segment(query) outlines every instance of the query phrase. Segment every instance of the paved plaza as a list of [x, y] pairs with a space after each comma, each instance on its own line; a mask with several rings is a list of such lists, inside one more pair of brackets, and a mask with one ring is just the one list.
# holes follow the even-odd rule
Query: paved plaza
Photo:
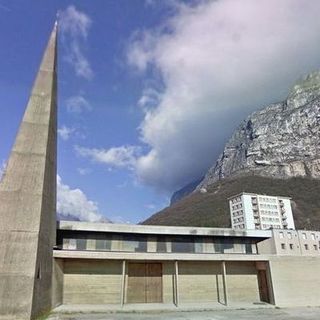
[[153, 313], [155, 312], [137, 313], [132, 312], [130, 313], [113, 313], [105, 314], [101, 313], [81, 314], [68, 314], [62, 315], [55, 314], [50, 316], [47, 320], [320, 320], [320, 308], [289, 308], [287, 309], [262, 309], [240, 310], [225, 310], [194, 312], [161, 312]]

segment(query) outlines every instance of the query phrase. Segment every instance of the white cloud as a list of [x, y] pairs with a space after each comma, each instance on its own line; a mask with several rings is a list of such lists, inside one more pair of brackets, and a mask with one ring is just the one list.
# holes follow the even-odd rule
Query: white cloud
[[71, 135], [75, 130], [76, 129], [70, 128], [69, 128], [63, 125], [62, 127], [58, 128], [58, 133], [62, 140], [66, 141], [69, 140], [69, 139]]
[[66, 50], [65, 60], [73, 66], [75, 73], [79, 76], [89, 80], [93, 78], [93, 73], [92, 69], [88, 60], [83, 53], [89, 30], [92, 22], [89, 16], [82, 12], [78, 10], [72, 5], [65, 10], [60, 12], [60, 28], [62, 36], [62, 40]]
[[228, 0], [208, 1], [202, 0], [190, 4], [180, 3], [175, 14], [157, 29], [136, 32], [128, 51], [128, 60], [131, 65], [150, 76], [155, 76], [150, 83], [156, 82], [160, 73], [163, 89], [155, 95], [153, 86], [147, 86], [138, 104], [144, 107], [145, 117], [140, 127], [141, 140], [150, 147], [150, 152], [138, 158], [135, 162], [136, 174], [143, 183], [165, 190], [170, 191], [201, 176], [209, 166], [213, 164], [227, 139], [240, 121], [249, 113], [267, 103], [274, 102], [284, 99], [289, 88], [295, 80], [303, 74], [320, 67], [320, 47], [319, 43], [320, 21], [318, 14], [320, 10], [320, 0]]
[[68, 216], [79, 219], [81, 221], [88, 221], [92, 222], [103, 221], [108, 221], [99, 211], [97, 203], [93, 201], [89, 200], [83, 191], [79, 189], [72, 189], [67, 185], [63, 183], [60, 176], [57, 176], [57, 211], [59, 215]]
[[92, 110], [92, 108], [90, 104], [87, 100], [83, 95], [79, 94], [79, 95], [69, 97], [66, 101], [66, 105], [68, 112], [73, 113], [80, 113], [84, 111], [88, 111]]
[[87, 157], [94, 161], [106, 164], [112, 167], [119, 168], [124, 168], [133, 169], [135, 166], [137, 157], [140, 155], [141, 151], [140, 147], [134, 146], [127, 146], [115, 147], [108, 149], [93, 149], [76, 146], [75, 149], [80, 156]]
[[90, 174], [92, 171], [90, 168], [79, 168], [76, 170], [80, 173], [79, 174], [83, 176], [86, 175]]

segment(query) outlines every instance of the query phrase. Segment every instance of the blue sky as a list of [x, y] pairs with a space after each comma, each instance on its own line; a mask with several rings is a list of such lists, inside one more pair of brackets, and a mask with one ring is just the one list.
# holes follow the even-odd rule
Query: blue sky
[[320, 23], [317, 15], [320, 5], [317, 0], [261, 0], [178, 1], [170, 0], [96, 0], [92, 1], [32, 0], [0, 0], [0, 120], [0, 163], [7, 159], [57, 12], [60, 12], [58, 91], [59, 103], [59, 140], [58, 167], [60, 196], [58, 206], [63, 213], [71, 213], [83, 219], [94, 220], [104, 216], [116, 222], [139, 222], [167, 205], [171, 192], [199, 177], [214, 163], [228, 138], [239, 122], [251, 112], [268, 103], [284, 99], [295, 80], [306, 73], [319, 68], [320, 58]]

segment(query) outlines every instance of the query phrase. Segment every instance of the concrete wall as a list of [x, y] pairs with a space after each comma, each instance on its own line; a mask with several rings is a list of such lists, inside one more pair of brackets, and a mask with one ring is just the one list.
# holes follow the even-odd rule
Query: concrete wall
[[273, 229], [272, 232], [272, 236], [271, 238], [258, 243], [258, 249], [260, 254], [267, 254], [290, 255], [301, 255], [320, 256], [320, 231], [294, 230], [287, 230], [283, 229], [277, 230]]
[[64, 261], [64, 279], [63, 302], [65, 304], [120, 304], [122, 271], [122, 261], [102, 260], [80, 260], [72, 259]]
[[320, 257], [310, 257], [306, 256], [302, 257], [294, 256], [270, 256], [270, 268], [275, 304], [280, 307], [315, 306], [320, 306], [319, 283], [320, 285]]
[[287, 228], [290, 229], [295, 229], [295, 225], [292, 212], [291, 201], [290, 199], [283, 198], [279, 197], [278, 200], [282, 199], [281, 200], [283, 201], [285, 212], [286, 218], [287, 216], [286, 222], [288, 223]]
[[63, 266], [64, 262], [63, 259], [54, 259], [53, 264], [52, 285], [52, 308], [53, 308], [62, 304], [63, 302], [63, 296], [64, 276]]
[[250, 195], [242, 195], [241, 199], [242, 198], [244, 210], [244, 215], [245, 219], [246, 229], [255, 229], [254, 217], [253, 212], [252, 200]]
[[[65, 259], [62, 264], [62, 260], [57, 260], [54, 265], [55, 273], [53, 284], [54, 288], [53, 299], [55, 306], [61, 303], [68, 304], [120, 304], [121, 299], [122, 277], [122, 260], [103, 260]], [[179, 261], [178, 266], [179, 273], [178, 278], [179, 303], [198, 303], [207, 302], [218, 303], [216, 302], [224, 303], [223, 285], [222, 276], [222, 266], [220, 261], [213, 262]], [[259, 301], [259, 295], [256, 266], [254, 262], [226, 262], [228, 296], [230, 302], [254, 302]], [[162, 264], [163, 275], [162, 279], [163, 289], [163, 303], [170, 304], [175, 302], [175, 272], [174, 261], [163, 261]], [[127, 269], [126, 271], [125, 280], [125, 289], [124, 300], [126, 303], [126, 289], [128, 281]]]
[[56, 26], [52, 33], [33, 87], [31, 95], [4, 174], [0, 184], [0, 303], [0, 318], [8, 320], [11, 316], [20, 319], [32, 319], [51, 309], [52, 249], [55, 242], [56, 220], [56, 151], [57, 133], [56, 82]]
[[221, 278], [221, 263], [217, 262], [179, 262], [179, 299], [180, 303], [214, 302], [218, 302], [218, 287], [217, 283], [219, 275]]
[[[223, 303], [223, 288], [221, 262], [179, 262], [179, 299], [181, 303], [219, 302]], [[256, 266], [254, 262], [226, 262], [226, 271], [227, 293], [229, 302], [247, 302], [251, 303], [260, 301]]]
[[226, 276], [228, 296], [228, 300], [231, 302], [259, 302], [260, 300], [257, 273], [256, 267], [254, 262], [226, 262], [226, 270], [227, 274]]
[[162, 263], [163, 267], [163, 302], [168, 304], [173, 303], [174, 299], [174, 275], [175, 271], [174, 266], [174, 262], [164, 262]]

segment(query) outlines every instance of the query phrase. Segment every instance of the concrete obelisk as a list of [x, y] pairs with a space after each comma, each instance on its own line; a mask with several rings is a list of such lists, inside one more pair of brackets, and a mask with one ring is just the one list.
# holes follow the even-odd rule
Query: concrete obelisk
[[32, 319], [51, 309], [52, 248], [55, 242], [56, 214], [56, 171], [57, 139], [57, 81], [56, 77], [57, 51], [57, 22], [52, 32], [41, 63], [24, 116], [17, 135], [4, 175], [0, 184], [0, 319]]

